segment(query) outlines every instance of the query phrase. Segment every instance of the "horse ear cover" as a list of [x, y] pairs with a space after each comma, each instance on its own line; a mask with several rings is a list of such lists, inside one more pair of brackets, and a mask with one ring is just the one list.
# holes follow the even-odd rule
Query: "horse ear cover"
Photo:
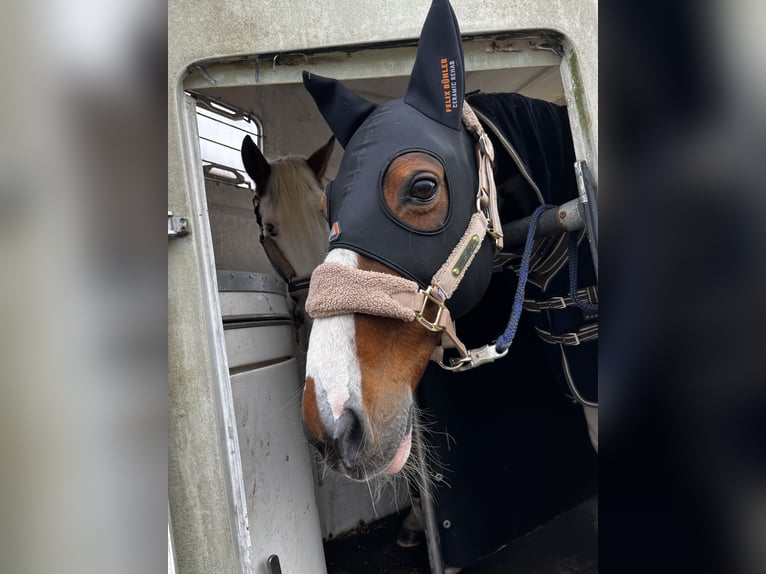
[[464, 98], [465, 82], [463, 49], [457, 19], [448, 0], [434, 0], [425, 21], [421, 34], [416, 57], [404, 101], [431, 119], [456, 130], [461, 130], [461, 112]]
[[348, 142], [359, 127], [370, 114], [377, 108], [375, 104], [352, 92], [336, 80], [303, 71], [303, 84], [314, 100], [321, 114], [341, 145], [345, 148]]
[[[477, 172], [475, 162], [475, 140], [462, 125], [461, 117], [465, 85], [462, 44], [456, 19], [448, 0], [434, 0], [425, 21], [406, 95], [403, 99], [393, 99], [378, 106], [351, 92], [338, 81], [303, 72], [303, 81], [321, 113], [345, 150], [335, 178], [326, 191], [328, 218], [333, 230], [329, 239], [329, 249], [349, 249], [377, 261], [426, 288], [463, 234], [476, 208]], [[383, 198], [382, 180], [392, 158], [411, 151], [426, 152], [442, 163], [450, 191], [450, 210], [441, 228], [437, 230], [419, 230], [398, 219], [388, 208]], [[482, 297], [491, 276], [493, 249], [490, 241], [485, 241], [475, 256], [471, 267], [447, 305], [456, 320], [465, 313]]]

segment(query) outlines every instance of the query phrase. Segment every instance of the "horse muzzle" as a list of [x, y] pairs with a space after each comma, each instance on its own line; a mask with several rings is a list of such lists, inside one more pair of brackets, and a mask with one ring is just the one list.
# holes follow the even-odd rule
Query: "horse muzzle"
[[[319, 424], [313, 414], [313, 408], [304, 395], [303, 416], [303, 430], [308, 441], [317, 451], [328, 468], [357, 481], [366, 481], [382, 474], [395, 474], [403, 468], [410, 454], [412, 441], [412, 408], [411, 404], [392, 422], [381, 424], [376, 424], [370, 421], [363, 409], [347, 407], [336, 420], [332, 417], [321, 417]], [[373, 432], [373, 423], [379, 431]]]

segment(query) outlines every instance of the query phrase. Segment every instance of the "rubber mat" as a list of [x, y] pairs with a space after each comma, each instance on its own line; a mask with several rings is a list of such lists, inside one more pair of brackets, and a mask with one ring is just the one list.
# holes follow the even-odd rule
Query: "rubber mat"
[[[463, 569], [462, 574], [504, 574], [510, 572], [517, 574], [598, 574], [598, 499], [594, 497], [561, 514], [542, 526], [519, 538], [473, 566]], [[392, 515], [359, 529], [355, 533], [326, 543], [325, 548], [328, 574], [430, 574], [426, 545], [407, 549], [398, 547], [395, 543], [396, 534], [406, 513]]]

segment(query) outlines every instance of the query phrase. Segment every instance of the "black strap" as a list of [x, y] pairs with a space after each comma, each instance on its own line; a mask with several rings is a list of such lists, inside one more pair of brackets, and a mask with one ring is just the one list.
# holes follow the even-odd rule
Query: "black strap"
[[[557, 296], [542, 300], [524, 299], [524, 309], [533, 312], [540, 312], [544, 310], [552, 310], [563, 309], [575, 306], [571, 293], [564, 296]], [[580, 301], [585, 301], [592, 304], [598, 304], [598, 286], [588, 286], [590, 287], [581, 288], [576, 291], [577, 296]]]
[[567, 346], [576, 346], [594, 340], [598, 340], [598, 323], [593, 323], [584, 326], [576, 332], [557, 334], [552, 333], [535, 326], [535, 330], [540, 338], [544, 341], [551, 344], [561, 344]]

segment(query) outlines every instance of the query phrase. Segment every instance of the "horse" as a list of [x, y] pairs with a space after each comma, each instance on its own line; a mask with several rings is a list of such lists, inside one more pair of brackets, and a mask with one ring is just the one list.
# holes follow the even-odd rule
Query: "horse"
[[275, 271], [287, 283], [289, 292], [300, 308], [305, 302], [308, 280], [313, 270], [326, 256], [328, 244], [327, 237], [327, 224], [321, 208], [324, 180], [334, 147], [335, 137], [331, 136], [326, 142], [307, 157], [292, 155], [268, 161], [249, 135], [242, 140], [241, 155], [244, 168], [255, 184], [255, 193], [253, 197], [253, 208], [260, 230], [260, 241]]
[[[241, 155], [244, 168], [256, 185], [253, 206], [261, 234], [261, 242], [274, 269], [288, 284], [288, 291], [296, 304], [296, 312], [304, 317], [307, 282], [314, 268], [323, 261], [327, 253], [328, 239], [328, 227], [323, 210], [324, 193], [322, 185], [334, 147], [335, 136], [331, 136], [325, 144], [313, 152], [308, 158], [292, 155], [269, 162], [249, 136], [244, 137], [241, 148]], [[398, 535], [397, 543], [403, 546], [415, 546], [421, 542], [423, 528], [416, 498], [413, 502], [413, 507]], [[311, 329], [311, 319], [306, 317], [308, 334]], [[305, 338], [301, 335], [300, 340], [305, 342]]]
[[[535, 356], [535, 364], [527, 364], [529, 388], [524, 400], [551, 401], [551, 394], [541, 394], [535, 379], [547, 380], [542, 363], [549, 358], [572, 398], [589, 407], [595, 406], [597, 319], [597, 287], [585, 229], [561, 228], [551, 236], [535, 238], [534, 227], [550, 203], [560, 204], [577, 199], [572, 140], [565, 108], [514, 94], [477, 94], [466, 98], [461, 37], [456, 19], [448, 0], [434, 0], [424, 24], [405, 97], [377, 105], [350, 91], [338, 81], [304, 72], [303, 83], [345, 151], [337, 175], [325, 191], [324, 212], [331, 227], [329, 253], [313, 273], [305, 309], [315, 319], [309, 341], [302, 404], [303, 432], [330, 467], [356, 481], [369, 481], [400, 473], [409, 462], [416, 419], [415, 396], [431, 360], [452, 371], [462, 371], [495, 360], [519, 374], [527, 356]], [[437, 378], [426, 399], [450, 411], [454, 421], [480, 428], [490, 410], [498, 420], [506, 408], [533, 424], [535, 418], [514, 405], [514, 387], [493, 385], [476, 370]], [[496, 319], [498, 306], [484, 299], [499, 284], [515, 283], [514, 312], [507, 329], [494, 343], [471, 350], [458, 336], [454, 318], [465, 332], [484, 330], [480, 320]], [[504, 249], [504, 229], [520, 221], [531, 223], [523, 252], [516, 246]], [[545, 413], [545, 424], [575, 424], [566, 405]], [[565, 458], [569, 449], [546, 440], [545, 446]], [[483, 430], [472, 435], [477, 454], [488, 433]], [[508, 348], [520, 322], [533, 337], [529, 338], [519, 329], [519, 342]], [[515, 529], [529, 528], [543, 515], [531, 511], [529, 520]], [[473, 377], [471, 385], [449, 383], [459, 377]], [[438, 399], [438, 388], [451, 388], [448, 399]], [[582, 452], [583, 423], [578, 436], [577, 457]], [[453, 521], [442, 521], [442, 541]], [[554, 497], [559, 505], [572, 501], [564, 496]], [[485, 307], [478, 324], [474, 312]], [[565, 444], [567, 430], [555, 438]], [[562, 509], [550, 507], [548, 517]], [[546, 460], [534, 460], [545, 470]], [[473, 555], [486, 555], [487, 546]], [[588, 287], [577, 286], [578, 276]], [[517, 314], [525, 308], [527, 319]]]

